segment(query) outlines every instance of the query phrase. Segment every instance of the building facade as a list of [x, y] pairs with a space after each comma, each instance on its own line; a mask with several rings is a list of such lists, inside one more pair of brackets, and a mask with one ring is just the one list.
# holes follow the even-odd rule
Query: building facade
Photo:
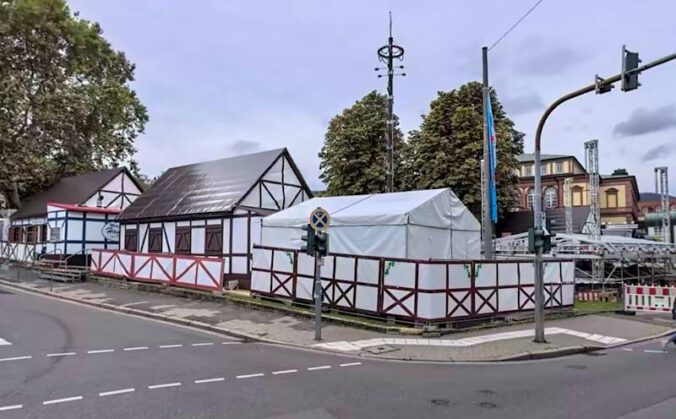
[[[549, 155], [543, 154], [541, 158], [542, 201], [544, 210], [564, 208], [564, 183], [567, 178], [572, 178], [571, 191], [571, 207], [589, 207], [589, 175], [585, 168], [574, 155]], [[614, 226], [632, 226], [638, 223], [640, 213], [639, 206], [639, 192], [635, 177], [631, 175], [601, 175], [599, 196], [602, 228], [608, 228]], [[514, 209], [515, 212], [526, 211], [532, 211], [534, 199], [534, 156], [530, 154], [523, 154], [516, 157], [519, 163], [518, 173], [519, 179], [518, 187], [519, 207]]]

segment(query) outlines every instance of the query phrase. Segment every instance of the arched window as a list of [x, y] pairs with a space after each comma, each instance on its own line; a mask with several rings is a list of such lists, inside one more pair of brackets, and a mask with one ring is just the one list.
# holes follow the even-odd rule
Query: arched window
[[580, 186], [574, 186], [571, 188], [572, 196], [572, 205], [575, 206], [582, 206], [583, 204], [583, 188]]
[[526, 204], [528, 210], [533, 209], [534, 199], [534, 189], [532, 188], [530, 188], [527, 193], [526, 198]]
[[557, 192], [556, 188], [552, 187], [548, 187], [545, 189], [544, 196], [544, 205], [545, 209], [548, 208], [555, 208], [558, 206], [557, 197]]
[[606, 190], [606, 207], [609, 208], [618, 208], [618, 190], [614, 188], [609, 188], [611, 189]]

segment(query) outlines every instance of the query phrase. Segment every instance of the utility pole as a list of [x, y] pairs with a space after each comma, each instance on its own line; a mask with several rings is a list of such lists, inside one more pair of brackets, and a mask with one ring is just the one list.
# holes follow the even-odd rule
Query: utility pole
[[379, 48], [377, 52], [380, 61], [386, 63], [387, 67], [376, 67], [374, 71], [386, 70], [388, 74], [378, 74], [378, 78], [387, 76], [388, 80], [387, 89], [387, 118], [385, 135], [386, 137], [387, 159], [386, 176], [386, 192], [394, 192], [394, 134], [393, 93], [393, 80], [395, 76], [406, 76], [406, 73], [395, 73], [395, 69], [403, 69], [404, 65], [394, 66], [394, 59], [402, 61], [404, 57], [404, 48], [394, 44], [392, 32], [392, 17], [390, 11], [389, 18], [389, 33], [388, 44]]
[[491, 217], [490, 192], [489, 181], [490, 183], [490, 155], [489, 146], [490, 136], [488, 124], [488, 115], [487, 108], [489, 104], [488, 64], [488, 48], [483, 46], [482, 51], [483, 83], [483, 140], [482, 181], [482, 225], [484, 258], [489, 260], [494, 258], [493, 244], [492, 240], [493, 232], [493, 226]]
[[544, 234], [542, 227], [541, 204], [541, 175], [540, 171], [541, 155], [541, 139], [544, 126], [551, 113], [563, 103], [575, 98], [594, 91], [598, 94], [609, 92], [615, 82], [622, 81], [622, 91], [634, 90], [639, 86], [637, 74], [670, 61], [676, 59], [676, 53], [667, 56], [642, 66], [638, 67], [639, 61], [637, 53], [628, 52], [623, 46], [622, 53], [622, 73], [605, 79], [595, 76], [595, 82], [563, 96], [551, 104], [543, 114], [538, 124], [535, 137], [535, 160], [534, 225], [535, 258], [534, 262], [535, 274], [535, 318], [536, 322], [535, 333], [535, 343], [545, 343], [544, 326], [544, 294], [543, 271], [543, 252], [541, 239]]
[[668, 185], [668, 167], [655, 167], [655, 180], [656, 188], [655, 192], [660, 195], [662, 224], [661, 226], [662, 234], [661, 233], [662, 238], [665, 243], [670, 243], [672, 242], [670, 210], [670, 203]]

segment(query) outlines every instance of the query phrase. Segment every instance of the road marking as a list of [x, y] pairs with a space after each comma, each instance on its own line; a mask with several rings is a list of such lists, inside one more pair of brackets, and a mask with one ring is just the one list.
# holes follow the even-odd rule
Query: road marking
[[352, 363], [348, 363], [340, 364], [340, 367], [344, 367], [355, 366], [362, 365], [362, 363], [360, 362], [354, 362]]
[[222, 342], [223, 345], [231, 345], [236, 344], [240, 344], [243, 342], [231, 342], [227, 341], [229, 342]]
[[181, 344], [175, 344], [171, 345], [161, 345], [158, 347], [162, 349], [173, 348], [178, 348], [184, 346]]
[[0, 346], [12, 345], [10, 344], [12, 343], [8, 341], [1, 338], [0, 339]]
[[43, 405], [47, 405], [61, 403], [73, 401], [82, 400], [84, 396], [73, 396], [75, 397], [70, 397], [66, 398], [49, 400], [45, 401], [42, 402]]
[[629, 351], [627, 352], [633, 351], [633, 348], [622, 348], [623, 351]]
[[199, 380], [195, 380], [194, 383], [197, 384], [207, 383], [218, 382], [224, 381], [226, 379], [223, 377], [218, 377], [216, 378], [205, 379]]
[[74, 352], [68, 352], [64, 353], [55, 353], [45, 355], [48, 357], [53, 357], [72, 356], [77, 354]]
[[16, 357], [6, 358], [0, 359], [0, 362], [10, 361], [21, 360], [32, 359], [32, 356], [20, 356]]
[[196, 347], [203, 346], [209, 346], [213, 345], [213, 342], [207, 342], [203, 343], [194, 343], [190, 346]]
[[149, 347], [145, 346], [141, 347], [132, 347], [124, 348], [123, 351], [134, 351], [145, 350], [149, 349]]
[[665, 354], [669, 352], [665, 350], [652, 350], [648, 349], [643, 351], [646, 353], [656, 353]]
[[143, 304], [149, 302], [147, 301], [139, 301], [137, 302], [133, 302], [124, 304], [119, 307], [129, 307], [131, 306]]
[[298, 372], [298, 370], [296, 369], [292, 369], [290, 370], [284, 370], [272, 372], [273, 375], [277, 375], [293, 373]]
[[105, 353], [109, 353], [114, 352], [114, 349], [102, 349], [100, 350], [91, 350], [87, 351], [87, 354], [94, 354]]
[[235, 377], [238, 379], [242, 379], [258, 377], [264, 376], [264, 373], [255, 373], [257, 374], [240, 375]]
[[181, 386], [181, 383], [179, 382], [175, 382], [173, 383], [169, 383], [154, 385], [148, 386], [148, 389], [157, 389], [171, 387]]
[[175, 307], [176, 306], [171, 304], [168, 304], [164, 305], [159, 305], [150, 307], [150, 309], [155, 310], [161, 310], [163, 309]]
[[99, 396], [102, 397], [114, 395], [127, 393], [134, 392], [136, 388], [128, 388], [124, 389], [116, 390], [104, 392], [99, 393]]
[[17, 405], [12, 405], [0, 407], [0, 411], [4, 411], [20, 409], [23, 408], [23, 405], [19, 404]]
[[325, 366], [310, 367], [306, 369], [309, 371], [313, 371], [318, 370], [329, 369], [332, 367], [329, 365], [323, 365]]

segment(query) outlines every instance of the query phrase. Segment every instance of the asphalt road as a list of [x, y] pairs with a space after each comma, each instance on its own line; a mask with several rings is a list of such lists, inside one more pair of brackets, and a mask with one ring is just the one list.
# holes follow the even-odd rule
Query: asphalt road
[[669, 353], [659, 352], [660, 342], [653, 341], [608, 351], [599, 356], [582, 355], [553, 360], [520, 363], [481, 365], [427, 364], [379, 361], [237, 341], [221, 336], [0, 288], [0, 418], [303, 418], [312, 419], [345, 418], [617, 418], [676, 418], [676, 347]]

